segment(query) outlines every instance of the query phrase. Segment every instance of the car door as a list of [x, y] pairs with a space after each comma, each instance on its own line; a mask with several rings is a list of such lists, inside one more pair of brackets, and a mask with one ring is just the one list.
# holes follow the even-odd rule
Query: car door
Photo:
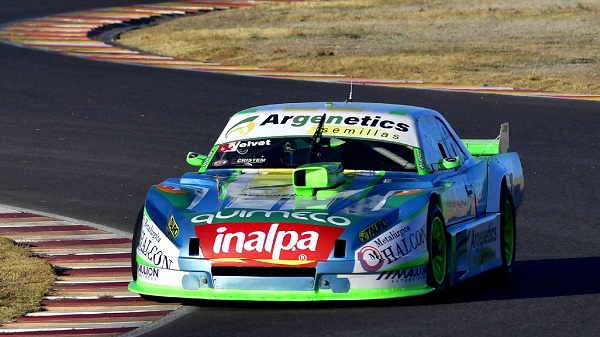
[[[477, 204], [476, 195], [479, 194], [471, 182], [470, 173], [474, 164], [470, 157], [456, 140], [453, 134], [443, 121], [434, 115], [421, 116], [418, 121], [422, 147], [426, 161], [433, 172], [434, 178], [433, 183], [440, 193], [442, 204], [442, 212], [447, 225], [452, 224], [474, 218], [477, 214]], [[445, 169], [439, 164], [443, 159], [454, 158], [460, 162], [460, 166], [455, 169]]]

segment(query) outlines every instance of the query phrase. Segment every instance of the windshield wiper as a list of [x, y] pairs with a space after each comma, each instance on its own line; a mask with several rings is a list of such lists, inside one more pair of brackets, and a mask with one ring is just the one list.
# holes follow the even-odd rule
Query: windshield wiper
[[320, 143], [322, 138], [323, 128], [324, 123], [326, 118], [326, 114], [323, 114], [321, 119], [314, 134], [313, 134], [310, 145], [307, 158], [307, 163], [312, 163], [313, 161], [313, 154], [317, 151], [314, 151], [315, 147], [321, 147]]

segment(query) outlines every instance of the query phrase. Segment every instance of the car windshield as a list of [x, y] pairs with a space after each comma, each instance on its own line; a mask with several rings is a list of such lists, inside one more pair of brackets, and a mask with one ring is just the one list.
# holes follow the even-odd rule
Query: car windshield
[[238, 168], [242, 167], [271, 168], [294, 168], [307, 163], [330, 162], [342, 162], [344, 169], [363, 170], [383, 170], [416, 172], [414, 153], [413, 148], [400, 144], [359, 139], [324, 137], [316, 143], [309, 137], [271, 138], [244, 140], [219, 145], [217, 152], [210, 162], [209, 168]]

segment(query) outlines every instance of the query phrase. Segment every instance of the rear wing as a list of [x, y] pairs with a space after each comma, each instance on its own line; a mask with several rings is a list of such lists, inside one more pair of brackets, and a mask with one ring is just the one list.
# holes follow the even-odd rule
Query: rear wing
[[502, 123], [500, 129], [500, 134], [494, 139], [464, 139], [462, 140], [464, 144], [467, 148], [470, 153], [475, 156], [489, 156], [508, 152], [509, 148], [509, 123]]

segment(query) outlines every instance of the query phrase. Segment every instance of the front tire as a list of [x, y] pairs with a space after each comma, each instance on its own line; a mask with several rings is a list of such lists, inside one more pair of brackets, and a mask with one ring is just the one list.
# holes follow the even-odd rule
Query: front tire
[[445, 226], [441, 211], [438, 205], [434, 204], [430, 206], [428, 217], [427, 232], [428, 237], [427, 246], [429, 254], [429, 261], [427, 271], [427, 282], [430, 287], [434, 288], [437, 293], [441, 292], [446, 289], [449, 282], [448, 267], [449, 263], [448, 252], [448, 237], [445, 228]]

